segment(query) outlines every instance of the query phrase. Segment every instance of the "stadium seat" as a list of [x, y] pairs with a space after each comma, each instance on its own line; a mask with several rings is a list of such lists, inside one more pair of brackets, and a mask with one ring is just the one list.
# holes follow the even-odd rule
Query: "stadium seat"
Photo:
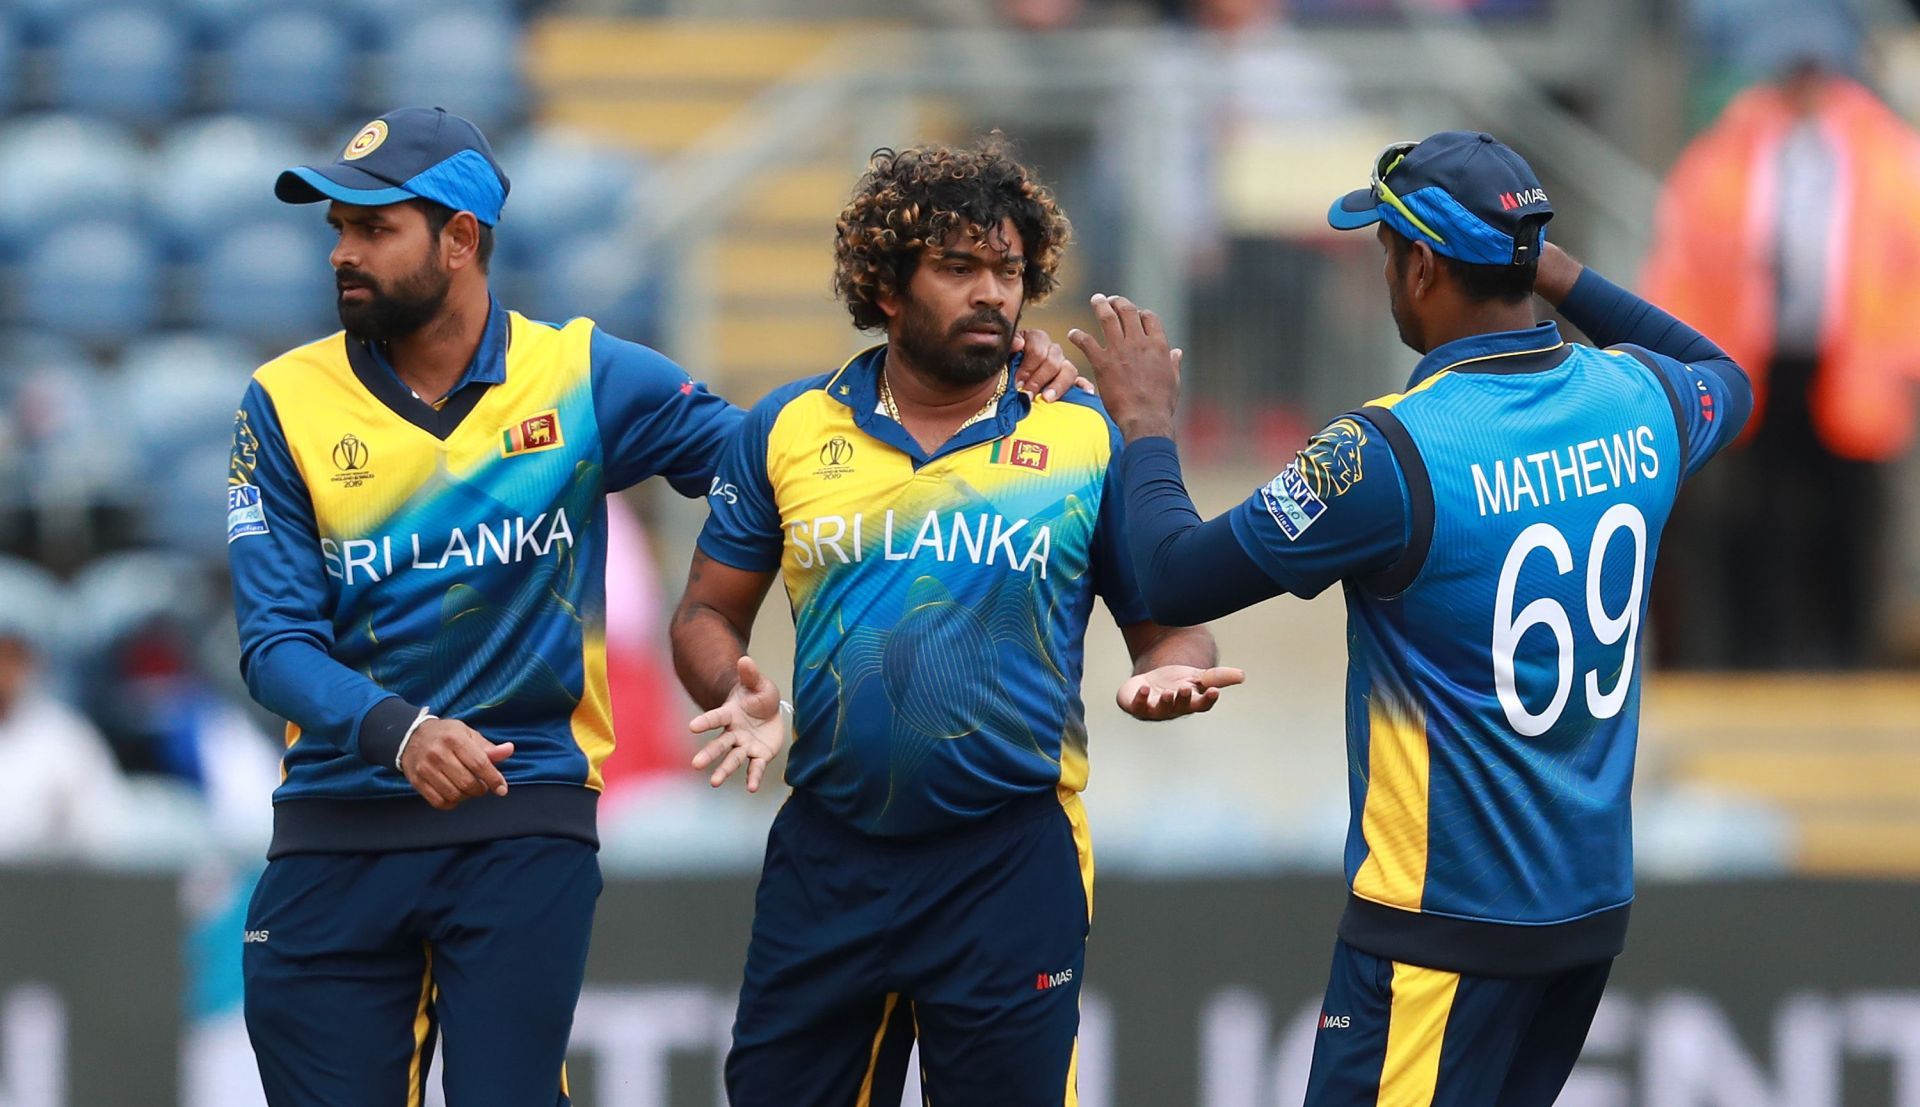
[[324, 235], [278, 221], [244, 225], [213, 244], [186, 278], [188, 315], [196, 325], [273, 346], [288, 346], [317, 337], [338, 325], [334, 310], [335, 293], [327, 257], [328, 241]]
[[65, 617], [65, 588], [57, 578], [37, 564], [12, 556], [0, 556], [0, 634], [23, 638], [45, 657], [55, 660], [65, 655], [70, 639]]
[[230, 441], [235, 412], [252, 371], [261, 360], [248, 348], [222, 336], [187, 333], [146, 339], [126, 349], [120, 361], [113, 400], [129, 417], [134, 438], [145, 459], [157, 464], [184, 446], [211, 442], [223, 446]]
[[386, 49], [412, 25], [427, 16], [454, 11], [475, 13], [501, 19], [513, 18], [516, 0], [339, 0], [334, 9], [342, 18], [352, 20], [360, 33], [362, 46], [375, 51]]
[[18, 26], [4, 14], [0, 12], [0, 115], [11, 112], [20, 99], [23, 71], [21, 36]]
[[371, 81], [383, 106], [414, 105], [441, 107], [468, 118], [486, 130], [495, 131], [521, 114], [519, 28], [512, 19], [482, 12], [450, 11], [433, 13], [408, 23], [390, 40]]
[[49, 79], [50, 98], [60, 109], [84, 112], [135, 125], [155, 126], [175, 118], [188, 103], [192, 92], [189, 64], [190, 50], [183, 26], [156, 11], [125, 6], [86, 12], [69, 23], [53, 43]]
[[160, 317], [163, 296], [160, 252], [144, 231], [125, 221], [89, 219], [57, 228], [26, 250], [20, 272], [20, 308], [34, 324], [82, 341], [107, 344], [118, 343], [153, 326]]
[[557, 323], [578, 316], [591, 316], [605, 331], [643, 343], [651, 338], [656, 324], [656, 296], [645, 261], [636, 257], [630, 244], [603, 232], [582, 234], [562, 244], [543, 262], [524, 271], [516, 293], [524, 298], [515, 306], [532, 317]]
[[71, 508], [111, 499], [116, 490], [125, 490], [129, 466], [121, 414], [113, 405], [100, 402], [107, 389], [98, 364], [75, 344], [39, 331], [0, 335], [6, 354], [0, 360], [0, 505]]
[[590, 233], [606, 234], [607, 229], [625, 221], [634, 204], [640, 202], [647, 190], [647, 169], [641, 161], [576, 132], [560, 129], [533, 129], [496, 147], [496, 151], [513, 184], [499, 236], [499, 251], [521, 265], [539, 264], [557, 246], [575, 236]]
[[114, 0], [11, 0], [3, 7], [18, 29], [25, 45], [36, 48], [50, 45], [72, 21], [84, 14], [110, 5]]
[[239, 222], [283, 220], [320, 225], [321, 216], [317, 208], [290, 207], [276, 200], [271, 189], [279, 172], [292, 165], [317, 159], [318, 155], [274, 121], [256, 117], [229, 115], [188, 123], [169, 131], [148, 180], [147, 207], [154, 213], [174, 257], [188, 260], [203, 255], [220, 232]]
[[50, 226], [82, 216], [129, 219], [137, 218], [146, 162], [140, 149], [121, 128], [99, 121], [68, 115], [45, 115], [17, 120], [0, 128], [0, 198], [0, 256], [17, 259], [31, 240], [43, 237]]
[[246, 21], [210, 59], [210, 92], [213, 103], [222, 110], [259, 113], [307, 128], [338, 127], [352, 111], [356, 56], [348, 29], [321, 9], [267, 11]]

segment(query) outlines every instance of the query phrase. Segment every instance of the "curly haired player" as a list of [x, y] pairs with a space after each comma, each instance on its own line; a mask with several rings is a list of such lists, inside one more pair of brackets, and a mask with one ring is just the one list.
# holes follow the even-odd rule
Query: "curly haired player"
[[1240, 673], [1214, 667], [1214, 643], [1205, 629], [1169, 630], [1147, 620], [1120, 531], [1120, 503], [1109, 468], [1121, 440], [1097, 399], [1079, 390], [1046, 405], [1009, 390], [1013, 334], [1024, 305], [1049, 293], [1071, 229], [1048, 191], [994, 139], [975, 147], [877, 151], [837, 225], [835, 286], [856, 324], [888, 338], [837, 370], [778, 389], [752, 411], [724, 457], [672, 635], [677, 667], [692, 696], [707, 710], [692, 727], [723, 732], [695, 758], [717, 786], [744, 764], [750, 791], [786, 740], [778, 692], [747, 655], [748, 631], [777, 571], [783, 577], [796, 622], [795, 739], [787, 775], [793, 790], [771, 831], [726, 1078], [735, 1107], [898, 1103], [912, 1040], [920, 1039], [923, 1091], [937, 1104], [1008, 1106], [1073, 1103], [1079, 993], [1091, 902], [1091, 853], [1079, 793], [1087, 781], [1087, 737], [1079, 693], [1082, 641], [1095, 594], [1105, 598], [1137, 665], [1117, 698], [1136, 717], [1159, 720], [1207, 710]]

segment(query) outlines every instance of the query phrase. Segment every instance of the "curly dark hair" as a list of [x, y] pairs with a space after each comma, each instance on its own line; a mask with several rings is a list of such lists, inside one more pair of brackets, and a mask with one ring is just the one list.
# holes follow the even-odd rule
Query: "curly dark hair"
[[836, 224], [834, 288], [860, 329], [882, 329], [888, 321], [878, 302], [881, 297], [904, 292], [925, 250], [940, 248], [956, 231], [1004, 249], [1007, 243], [997, 241], [1002, 221], [1010, 219], [1023, 240], [1026, 263], [1023, 279], [1025, 302], [1038, 305], [1055, 289], [1057, 269], [1072, 231], [1050, 190], [1013, 158], [1004, 137], [996, 132], [969, 148], [932, 145], [899, 150], [877, 149]]

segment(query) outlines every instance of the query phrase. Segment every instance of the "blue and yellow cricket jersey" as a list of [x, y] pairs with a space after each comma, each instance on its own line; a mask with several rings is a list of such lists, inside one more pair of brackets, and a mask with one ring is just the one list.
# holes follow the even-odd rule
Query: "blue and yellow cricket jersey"
[[781, 573], [796, 625], [795, 737], [786, 779], [864, 833], [913, 835], [983, 817], [1022, 795], [1086, 787], [1087, 736], [1080, 693], [1083, 635], [1096, 592], [1121, 626], [1147, 621], [1119, 529], [1121, 504], [1109, 466], [1119, 450], [1118, 432], [1095, 397], [1072, 389], [1062, 402], [1038, 404], [1009, 391], [992, 417], [961, 431], [931, 456], [878, 407], [878, 384], [886, 348], [877, 346], [833, 373], [778, 389], [750, 412], [711, 489], [711, 515], [698, 544], [709, 557], [742, 570]]
[[[689, 497], [704, 492], [740, 414], [655, 351], [605, 335], [587, 318], [553, 327], [494, 306], [476, 356], [459, 384], [438, 407], [423, 403], [398, 379], [378, 348], [338, 333], [275, 358], [257, 371], [238, 412], [229, 488], [229, 549], [245, 676], [257, 701], [289, 721], [271, 856], [303, 851], [407, 849], [534, 834], [556, 834], [593, 841], [600, 766], [613, 749], [604, 648], [605, 495], [659, 474]], [[470, 800], [450, 813], [431, 810], [393, 766], [399, 742], [422, 708], [466, 723], [494, 742], [513, 741], [516, 752], [500, 766], [511, 794]]]
[[1478, 335], [1437, 347], [1422, 360], [1408, 388], [1334, 421], [1277, 477], [1228, 516], [1242, 548], [1285, 591], [1308, 597], [1343, 581], [1349, 613], [1347, 715], [1351, 819], [1344, 864], [1352, 892], [1340, 934], [1353, 946], [1395, 961], [1487, 975], [1546, 972], [1614, 956], [1622, 946], [1633, 889], [1630, 801], [1648, 600], [1660, 537], [1681, 482], [1738, 433], [1751, 395], [1736, 365], [1691, 330], [1590, 274], [1562, 310], [1598, 334], [1623, 330], [1609, 315], [1632, 315], [1693, 361], [1632, 346], [1602, 349], [1566, 342], [1551, 321], [1525, 331]]

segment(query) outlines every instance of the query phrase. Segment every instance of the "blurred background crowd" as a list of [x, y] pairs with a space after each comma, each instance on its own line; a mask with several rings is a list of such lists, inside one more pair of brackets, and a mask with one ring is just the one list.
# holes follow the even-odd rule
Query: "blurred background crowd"
[[[335, 327], [322, 213], [273, 200], [277, 170], [322, 156], [365, 117], [415, 101], [450, 107], [488, 128], [514, 184], [492, 279], [502, 301], [539, 319], [591, 315], [610, 331], [657, 345], [743, 405], [783, 380], [829, 367], [861, 342], [827, 292], [831, 220], [871, 148], [1005, 130], [1059, 190], [1078, 229], [1062, 295], [1029, 317], [1063, 334], [1090, 290], [1121, 290], [1160, 307], [1191, 353], [1183, 437], [1217, 509], [1279, 467], [1310, 426], [1398, 385], [1410, 361], [1387, 327], [1373, 247], [1327, 233], [1321, 212], [1384, 141], [1457, 124], [1496, 130], [1535, 160], [1562, 213], [1553, 236], [1715, 335], [1760, 381], [1761, 411], [1732, 463], [1708, 470], [1671, 531], [1655, 603], [1654, 668], [1701, 676], [1710, 701], [1740, 672], [1808, 682], [1810, 706], [1845, 672], [1910, 672], [1920, 657], [1920, 490], [1912, 448], [1920, 350], [1920, 208], [1908, 196], [1919, 160], [1920, 36], [1905, 5], [1824, 0], [1574, 4], [1542, 0], [991, 0], [909, 3], [515, 3], [510, 0], [16, 0], [0, 14], [0, 543], [0, 579], [0, 735], [21, 746], [7, 788], [41, 796], [0, 820], [0, 853], [164, 851], [179, 836], [255, 852], [264, 831], [276, 724], [248, 705], [235, 671], [217, 496], [233, 406], [256, 363]], [[646, 490], [624, 503], [614, 572], [617, 700], [625, 715], [622, 781], [680, 780], [679, 695], [660, 669], [659, 622], [701, 511]], [[1225, 637], [1255, 676], [1245, 720], [1278, 719], [1309, 763], [1338, 754], [1330, 704], [1292, 694], [1291, 679], [1338, 662], [1312, 605], [1242, 616]], [[1235, 853], [1269, 854], [1338, 797], [1282, 787], [1254, 797], [1255, 823], [1284, 829]], [[1763, 782], [1716, 779], [1710, 764], [1700, 775], [1739, 808], [1778, 809]], [[1185, 746], [1159, 740], [1141, 779], [1180, 781]], [[663, 835], [695, 818], [657, 796], [636, 814]], [[138, 785], [123, 803], [57, 796], [123, 779]], [[1318, 838], [1297, 852], [1331, 866]]]
[[[1382, 144], [1455, 126], [1493, 130], [1534, 161], [1559, 211], [1551, 237], [1709, 332], [1755, 375], [1762, 406], [1741, 446], [1690, 489], [1666, 542], [1655, 602], [1639, 813], [1643, 868], [1671, 874], [1920, 873], [1920, 480], [1913, 442], [1920, 375], [1920, 5], [1894, 0], [11, 0], [0, 7], [0, 768], [0, 859], [222, 870], [196, 908], [209, 926], [227, 926], [267, 838], [279, 727], [246, 700], [225, 586], [221, 494], [233, 408], [259, 361], [336, 328], [322, 211], [273, 200], [279, 169], [326, 158], [369, 117], [403, 103], [444, 106], [483, 126], [513, 181], [492, 274], [501, 301], [538, 319], [591, 315], [609, 331], [655, 345], [743, 406], [784, 380], [830, 368], [863, 344], [828, 289], [832, 221], [871, 149], [1004, 131], [1059, 192], [1077, 228], [1061, 294], [1028, 317], [1063, 338], [1093, 291], [1123, 292], [1160, 310], [1188, 355], [1183, 444], [1201, 506], [1218, 512], [1267, 479], [1326, 418], [1401, 386], [1415, 358], [1395, 343], [1373, 243], [1326, 231], [1325, 204], [1361, 180]], [[1339, 600], [1258, 608], [1219, 627], [1224, 652], [1251, 680], [1205, 719], [1159, 729], [1130, 724], [1109, 703], [1125, 667], [1117, 636], [1094, 624], [1087, 691], [1098, 749], [1090, 798], [1106, 872], [1336, 870], [1343, 819]], [[622, 501], [610, 574], [610, 653], [622, 747], [603, 814], [610, 870], [748, 871], [774, 802], [714, 794], [685, 769], [684, 701], [663, 664], [664, 619], [705, 509], [648, 487]], [[771, 604], [755, 649], [777, 674], [790, 658], [784, 614]], [[210, 969], [196, 1003], [230, 1008], [237, 983]]]

